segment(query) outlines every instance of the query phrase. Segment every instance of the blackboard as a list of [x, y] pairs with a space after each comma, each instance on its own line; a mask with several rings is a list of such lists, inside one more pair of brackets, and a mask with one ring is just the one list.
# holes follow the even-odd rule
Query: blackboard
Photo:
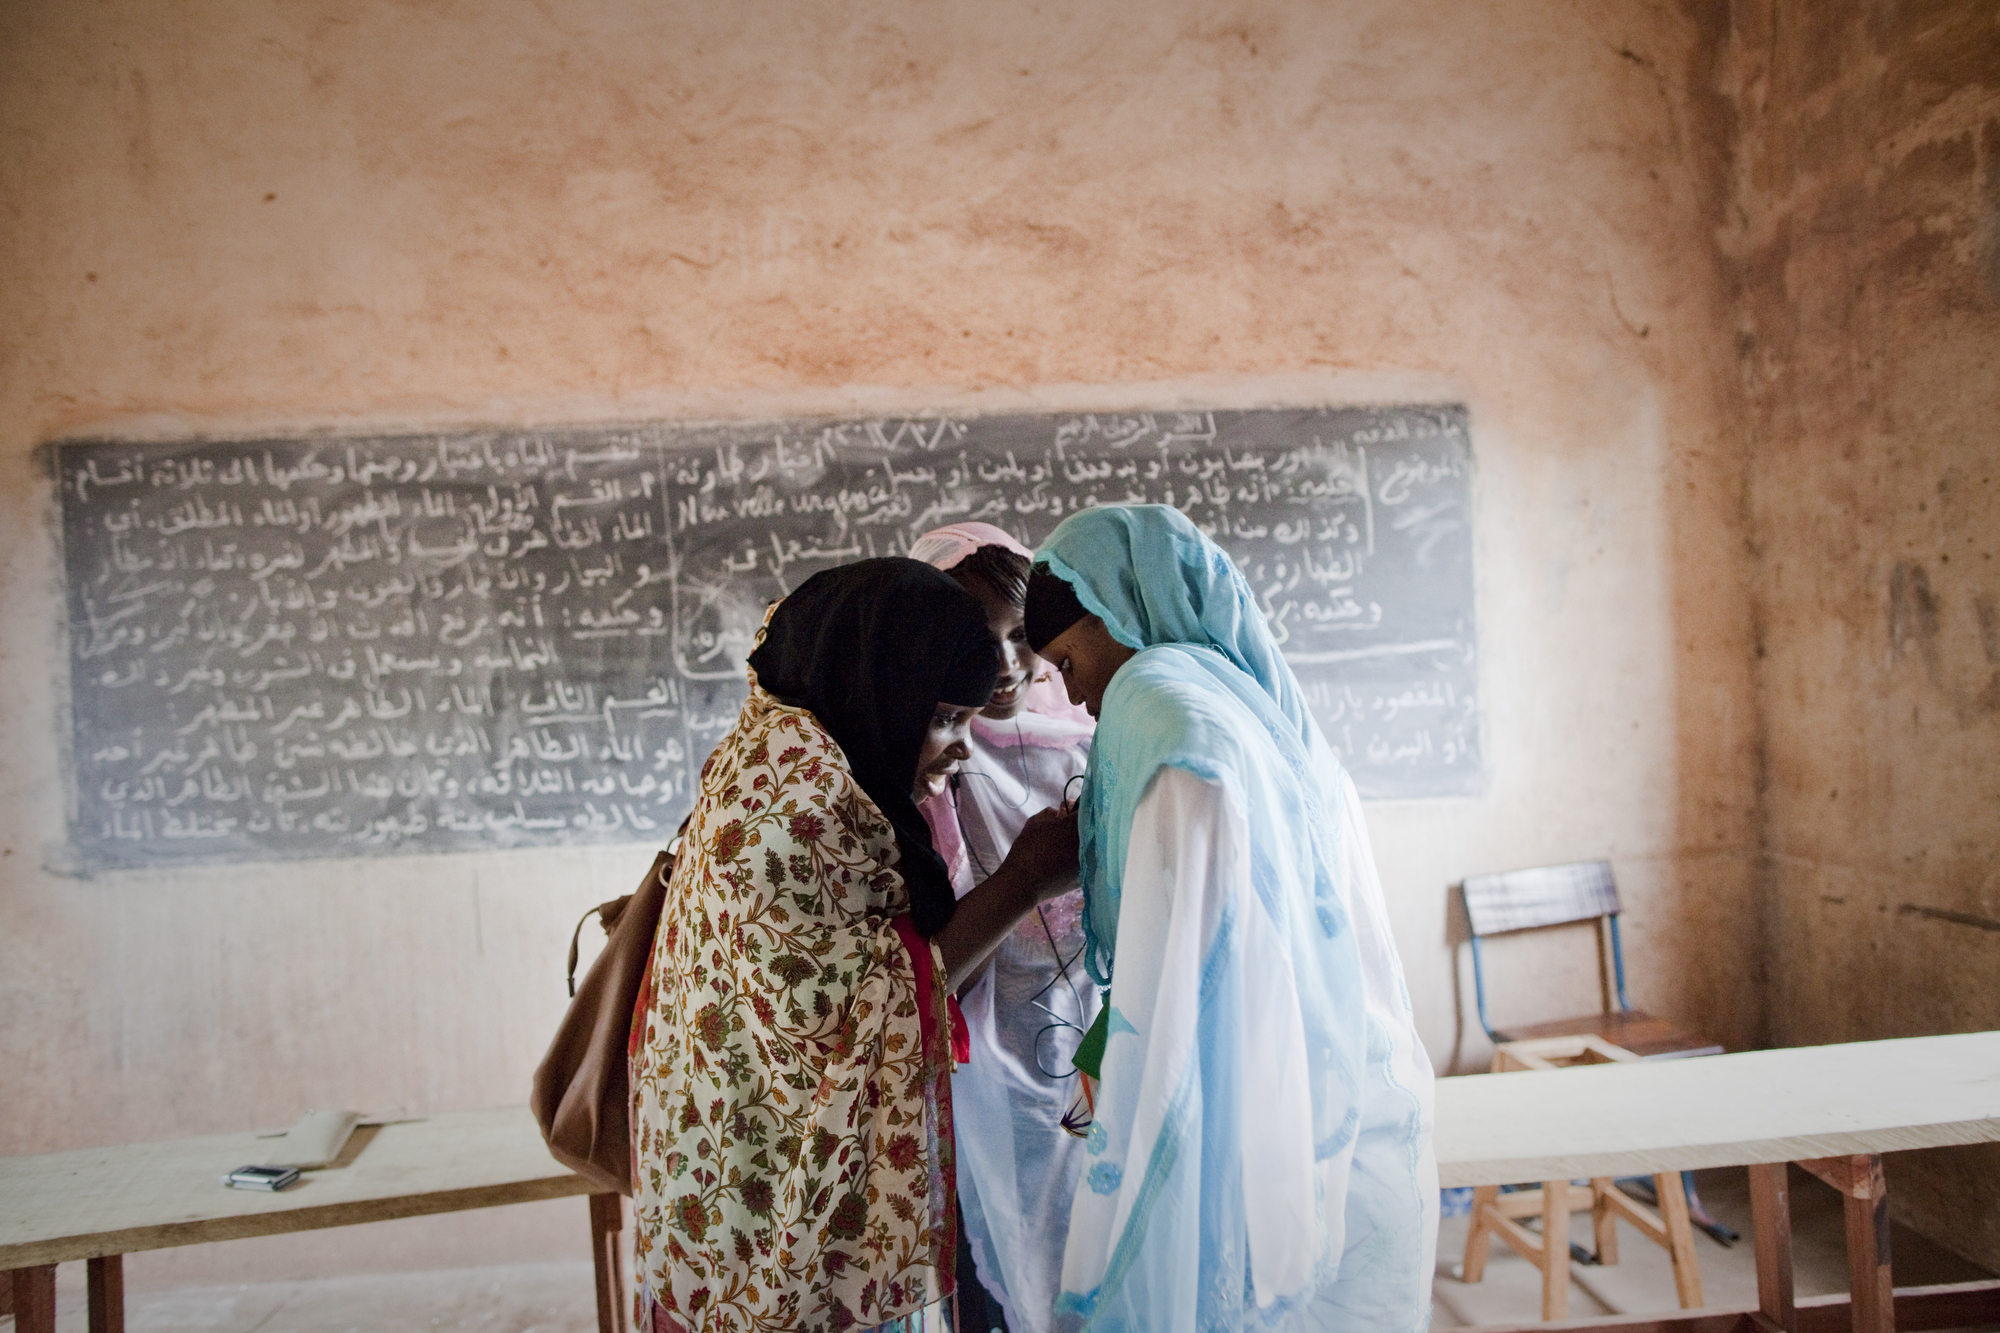
[[983, 518], [1036, 545], [1064, 515], [1091, 504], [1144, 500], [1179, 505], [1233, 554], [1260, 597], [1327, 733], [1367, 797], [1466, 794], [1480, 783], [1466, 411], [1457, 405], [643, 425], [140, 445], [95, 439], [52, 448], [61, 501], [70, 666], [72, 845], [80, 868], [662, 840], [677, 826], [704, 756], [731, 724], [744, 694], [743, 661], [767, 603], [821, 567], [902, 550], [923, 530], [958, 519]]

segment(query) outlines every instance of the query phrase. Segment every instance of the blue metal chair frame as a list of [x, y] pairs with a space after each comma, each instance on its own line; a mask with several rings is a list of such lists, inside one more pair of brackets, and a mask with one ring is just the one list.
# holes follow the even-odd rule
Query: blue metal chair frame
[[1484, 980], [1482, 936], [1608, 919], [1616, 1003], [1620, 1012], [1630, 1012], [1619, 927], [1620, 904], [1610, 863], [1601, 860], [1467, 877], [1460, 889], [1467, 916], [1474, 969], [1475, 1001], [1480, 1022], [1490, 1039], [1500, 1041], [1488, 1017]]
[[[1630, 1012], [1632, 1007], [1627, 996], [1621, 937], [1619, 929], [1619, 912], [1613, 911], [1603, 916], [1609, 925], [1610, 949], [1617, 1003], [1621, 1012]], [[1483, 977], [1483, 960], [1480, 935], [1474, 931], [1469, 937], [1474, 973], [1475, 1003], [1480, 1024], [1489, 1038], [1497, 1043], [1500, 1039], [1489, 1021]]]

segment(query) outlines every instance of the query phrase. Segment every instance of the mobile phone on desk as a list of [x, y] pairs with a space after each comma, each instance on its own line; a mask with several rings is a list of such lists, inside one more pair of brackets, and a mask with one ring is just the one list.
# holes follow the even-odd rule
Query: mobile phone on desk
[[238, 1168], [222, 1178], [223, 1184], [231, 1188], [274, 1192], [282, 1190], [299, 1179], [300, 1171], [294, 1167], [260, 1166], [251, 1165]]

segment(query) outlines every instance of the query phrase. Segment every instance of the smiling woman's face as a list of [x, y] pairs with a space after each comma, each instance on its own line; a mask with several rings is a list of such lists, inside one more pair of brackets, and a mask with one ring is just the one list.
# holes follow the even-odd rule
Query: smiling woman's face
[[1021, 607], [982, 584], [972, 584], [967, 587], [978, 599], [986, 613], [989, 627], [1001, 650], [1002, 672], [987, 706], [979, 712], [989, 719], [1004, 720], [1014, 718], [1025, 704], [1028, 688], [1043, 663], [1028, 645]]
[[972, 717], [979, 712], [979, 708], [940, 703], [934, 711], [920, 749], [912, 792], [913, 799], [920, 803], [928, 797], [942, 793], [964, 760], [970, 757], [969, 730]]

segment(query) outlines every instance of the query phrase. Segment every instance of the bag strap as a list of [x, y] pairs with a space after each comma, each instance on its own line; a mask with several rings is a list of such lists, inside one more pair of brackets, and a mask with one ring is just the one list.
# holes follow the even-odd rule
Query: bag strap
[[583, 924], [594, 914], [600, 914], [605, 904], [600, 904], [589, 909], [580, 917], [573, 932], [568, 951], [566, 973], [566, 981], [568, 994], [572, 999], [575, 995], [575, 972], [578, 964], [580, 934]]
[[[579, 919], [573, 931], [567, 955], [566, 982], [569, 997], [575, 998], [575, 974], [579, 958], [580, 934], [584, 924], [593, 914], [598, 915], [608, 937], [634, 895], [628, 894], [590, 908]], [[671, 874], [692, 816], [690, 812], [667, 847], [664, 862], [658, 868], [663, 880]]]

